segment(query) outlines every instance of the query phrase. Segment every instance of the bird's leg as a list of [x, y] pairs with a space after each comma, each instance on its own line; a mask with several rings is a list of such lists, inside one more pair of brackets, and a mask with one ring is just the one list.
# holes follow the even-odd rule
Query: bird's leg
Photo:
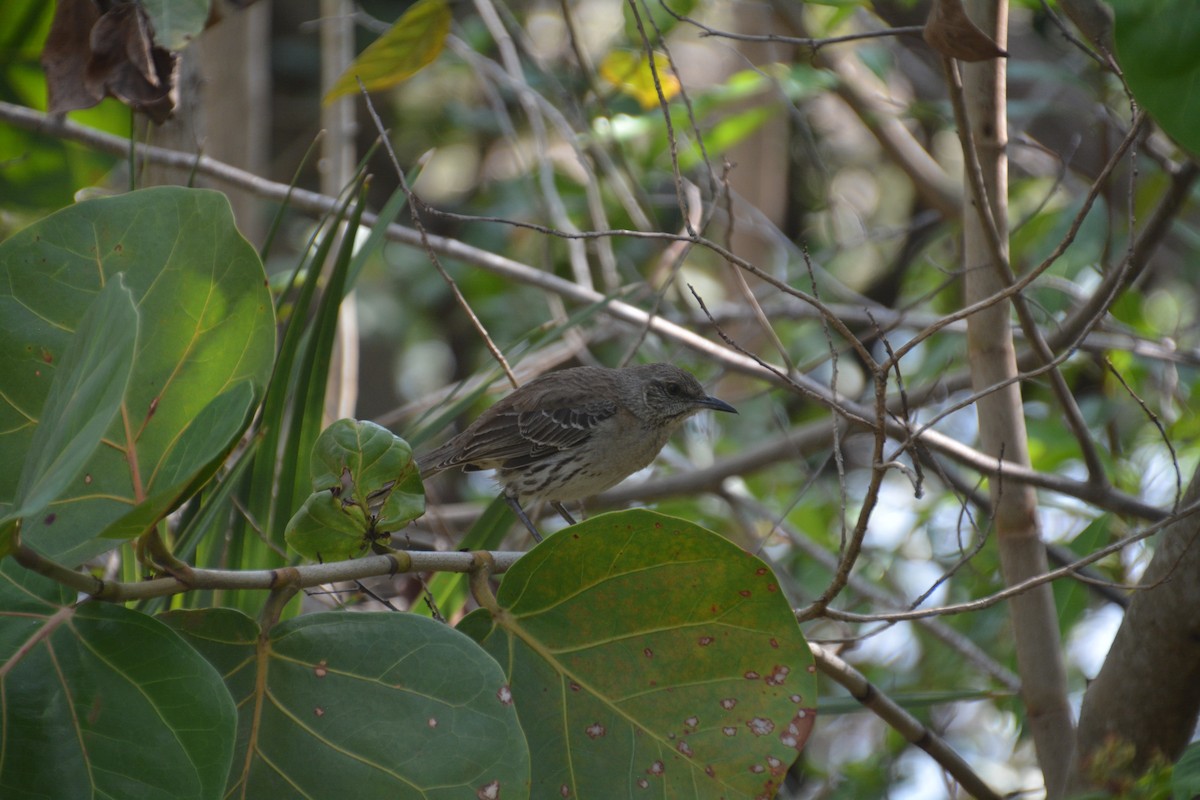
[[516, 497], [505, 492], [504, 497], [518, 518], [532, 535], [536, 542], [541, 542], [542, 538], [534, 524], [527, 515], [522, 508]]
[[560, 501], [552, 501], [551, 505], [562, 517], [569, 525], [575, 525], [576, 521]]

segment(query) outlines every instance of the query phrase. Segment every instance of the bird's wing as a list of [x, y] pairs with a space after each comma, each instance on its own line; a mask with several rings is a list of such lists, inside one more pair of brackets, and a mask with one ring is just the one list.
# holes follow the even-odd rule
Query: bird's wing
[[596, 426], [617, 413], [617, 403], [600, 401], [591, 403], [582, 407], [566, 407], [525, 411], [518, 415], [518, 426], [522, 437], [537, 447], [565, 449], [577, 446], [590, 438]]
[[617, 403], [601, 401], [583, 407], [528, 410], [505, 409], [480, 419], [478, 425], [463, 434], [469, 437], [462, 441], [455, 439], [423, 458], [423, 468], [437, 471], [459, 465], [484, 469], [494, 467], [516, 468], [534, 462], [550, 453], [580, 445], [590, 437], [597, 425], [617, 413]]
[[[441, 470], [459, 466], [469, 469], [485, 469], [498, 467], [517, 468], [537, 461], [548, 454], [580, 445], [591, 436], [596, 426], [619, 411], [615, 399], [596, 397], [577, 379], [588, 377], [589, 371], [605, 372], [584, 367], [543, 376], [493, 405], [462, 433], [420, 459], [421, 474], [432, 474]], [[576, 380], [563, 380], [567, 374]]]

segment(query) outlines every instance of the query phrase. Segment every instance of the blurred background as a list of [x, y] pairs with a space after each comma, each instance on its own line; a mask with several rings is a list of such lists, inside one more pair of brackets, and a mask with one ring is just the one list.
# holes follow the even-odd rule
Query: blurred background
[[[962, 322], [934, 325], [962, 305], [960, 211], [963, 161], [939, 59], [920, 37], [926, 3], [811, 3], [693, 0], [636, 7], [611, 0], [501, 4], [452, 2], [450, 33], [430, 65], [371, 97], [430, 232], [572, 283], [593, 301], [501, 274], [482, 259], [441, 253], [438, 260], [520, 379], [569, 365], [671, 361], [696, 373], [710, 392], [738, 406], [738, 417], [697, 417], [653, 467], [587, 508], [643, 503], [696, 520], [771, 559], [798, 607], [819, 593], [868, 492], [872, 438], [812, 397], [735, 372], [678, 338], [608, 314], [605, 303], [618, 300], [869, 405], [875, 387], [855, 349], [814, 306], [780, 285], [817, 297], [878, 361], [910, 344], [888, 390], [895, 401], [903, 385], [909, 418], [970, 446], [978, 441]], [[1197, 460], [1197, 219], [1193, 183], [1177, 177], [1189, 159], [1167, 136], [1152, 128], [1106, 180], [1069, 246], [1026, 293], [1048, 337], [1080, 311], [1129, 250], [1142, 224], [1176, 192], [1168, 222], [1091, 334], [1069, 347], [1061, 366], [1117, 488], [1149, 505], [1169, 508]], [[263, 178], [335, 196], [349, 184], [361, 159], [371, 177], [367, 203], [381, 210], [401, 185], [361, 95], [322, 103], [323, 94], [354, 58], [411, 7], [406, 2], [264, 1], [219, 6], [221, 21], [181, 44], [177, 115], [158, 127], [111, 99], [70, 116], [75, 122], [147, 143], [212, 157]], [[443, 439], [509, 389], [502, 372], [450, 285], [423, 248], [390, 242], [368, 261], [343, 312], [342, 368], [331, 390], [328, 415], [376, 420], [421, 447]], [[1094, 181], [1131, 128], [1130, 96], [1102, 58], [1073, 41], [1057, 7], [1021, 1], [1010, 8], [1008, 51], [1011, 260], [1017, 273], [1040, 263], [1064, 240]], [[1042, 779], [1025, 735], [1007, 611], [1000, 605], [919, 623], [811, 621], [805, 635], [840, 647], [842, 656], [949, 741], [997, 791], [1039, 797]], [[976, 474], [953, 462], [921, 472], [905, 452], [879, 490], [860, 561], [837, 607], [863, 614], [986, 597], [1004, 586], [989, 530], [986, 484]], [[279, 214], [267, 270], [283, 278], [310, 247], [314, 217], [225, 184], [124, 159], [0, 122], [0, 238], [80, 196], [160, 183], [210, 185], [229, 193], [243, 235], [259, 247]], [[782, 797], [931, 798], [958, 796], [938, 765], [829, 683], [819, 723]], [[1058, 582], [1055, 591], [1074, 703], [1099, 668], [1149, 551], [1136, 543], [1091, 567], [1100, 584]], [[5, 0], [0, 33], [0, 101], [45, 110], [45, 79], [38, 61], [54, 8], [40, 0]], [[1054, 561], [1085, 555], [1143, 522], [1067, 493], [1043, 492], [1038, 515]], [[1047, 384], [1036, 375], [1022, 385], [1034, 470], [1080, 482], [1088, 477]], [[437, 547], [450, 547], [496, 493], [487, 476], [444, 476], [432, 484], [429, 523]], [[759, 270], [749, 276], [716, 251], [673, 238], [690, 227]], [[902, 34], [812, 47], [794, 40], [887, 30]], [[645, 55], [644, 33], [654, 41], [658, 87]], [[566, 238], [578, 231], [626, 231], [634, 234]]]

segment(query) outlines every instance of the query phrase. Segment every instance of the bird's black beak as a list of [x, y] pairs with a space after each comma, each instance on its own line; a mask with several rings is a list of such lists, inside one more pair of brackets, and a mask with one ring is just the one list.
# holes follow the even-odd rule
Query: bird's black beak
[[737, 414], [737, 410], [730, 404], [713, 396], [707, 396], [698, 402], [700, 405], [714, 410], [727, 412]]

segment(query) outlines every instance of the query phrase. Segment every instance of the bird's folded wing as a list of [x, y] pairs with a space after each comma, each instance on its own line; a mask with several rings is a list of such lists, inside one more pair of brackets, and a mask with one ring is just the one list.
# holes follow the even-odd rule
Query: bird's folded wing
[[478, 469], [497, 467], [517, 468], [534, 462], [548, 454], [580, 445], [592, 435], [595, 426], [617, 413], [617, 405], [611, 402], [597, 402], [584, 407], [516, 411], [504, 410], [484, 418], [467, 441], [455, 441], [457, 451], [453, 457], [438, 465], [438, 469], [459, 465], [470, 465]]
[[561, 450], [577, 446], [589, 439], [597, 425], [613, 416], [618, 409], [614, 402], [594, 402], [585, 406], [567, 407], [526, 411], [518, 415], [518, 426], [522, 437], [535, 447]]

